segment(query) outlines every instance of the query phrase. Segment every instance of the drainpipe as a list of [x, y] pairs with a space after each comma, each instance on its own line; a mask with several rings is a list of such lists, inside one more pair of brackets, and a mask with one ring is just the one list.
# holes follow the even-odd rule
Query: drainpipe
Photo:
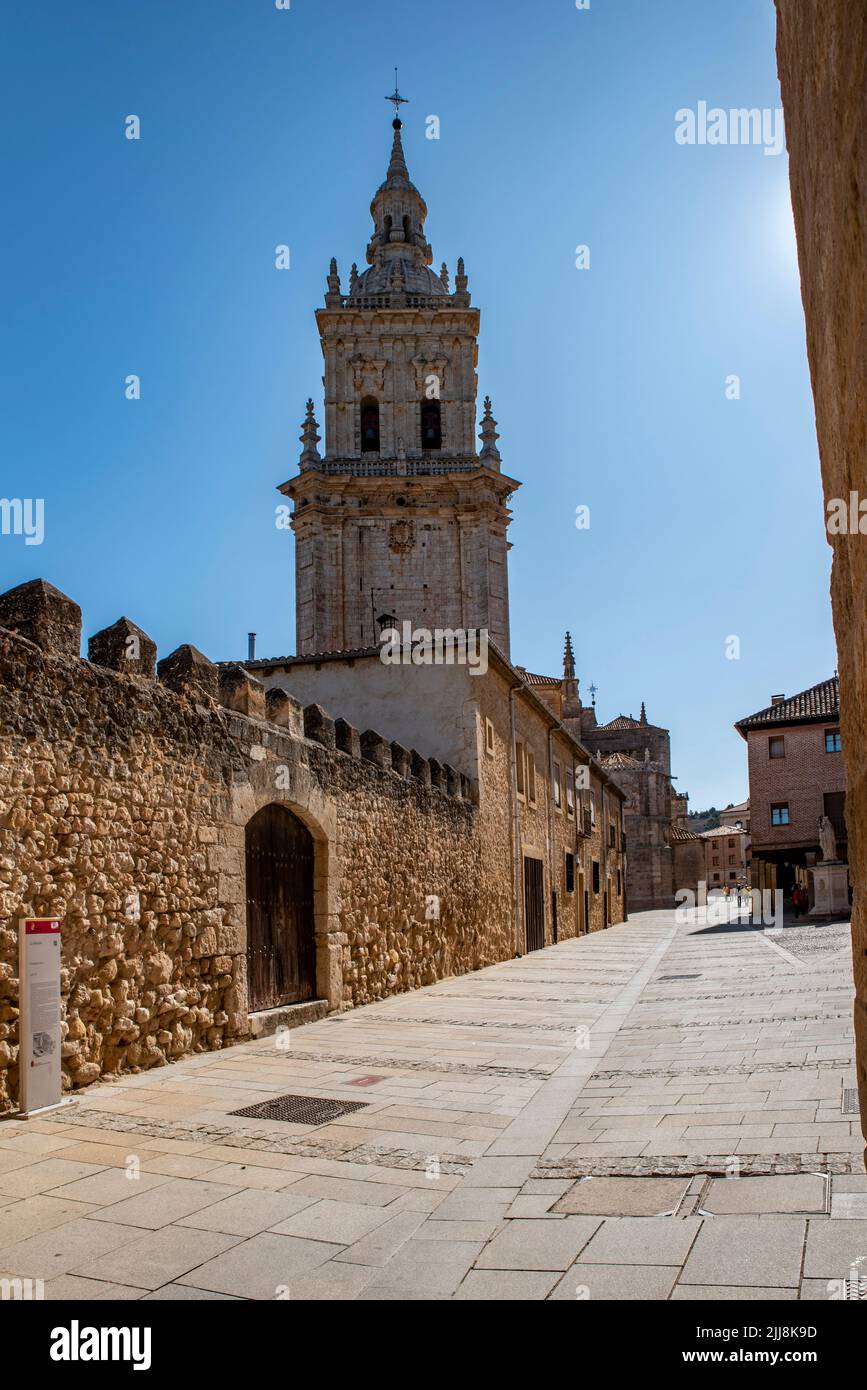
[[602, 867], [603, 909], [605, 913], [604, 929], [608, 929], [611, 904], [610, 903], [610, 892], [608, 886], [608, 840], [609, 836], [606, 799], [606, 785], [604, 780], [601, 785], [602, 831]]
[[624, 813], [624, 804], [621, 800], [620, 805], [620, 843], [621, 849], [620, 856], [622, 872], [622, 885], [623, 919], [625, 923], [628, 919], [627, 869], [628, 846], [625, 846]]
[[515, 956], [521, 956], [522, 931], [521, 888], [521, 825], [520, 804], [518, 799], [516, 757], [516, 718], [515, 703], [516, 687], [512, 687], [509, 692], [511, 739], [509, 759], [512, 805], [513, 895], [515, 934]]
[[548, 732], [549, 775], [548, 780], [548, 855], [551, 901], [552, 943], [556, 942], [559, 933], [555, 934], [555, 926], [553, 904], [559, 878], [554, 855], [554, 808], [553, 785], [554, 778], [553, 765], [553, 729], [549, 725]]
[[581, 770], [584, 765], [576, 762], [573, 753], [572, 762], [573, 790], [575, 815], [574, 826], [574, 850], [576, 865], [576, 890], [579, 898], [577, 920], [579, 930], [584, 917], [584, 934], [587, 934], [589, 925], [584, 915], [584, 901], [581, 879], [586, 889], [587, 881], [585, 842], [583, 833], [585, 802], [585, 789], [579, 785], [581, 778]]

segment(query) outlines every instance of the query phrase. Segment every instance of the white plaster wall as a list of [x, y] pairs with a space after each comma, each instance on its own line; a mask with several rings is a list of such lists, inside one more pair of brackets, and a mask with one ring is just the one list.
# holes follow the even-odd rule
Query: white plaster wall
[[363, 733], [368, 728], [425, 756], [447, 762], [473, 779], [478, 776], [477, 704], [481, 682], [495, 678], [492, 674], [472, 676], [467, 667], [436, 665], [415, 667], [386, 665], [377, 656], [357, 658], [352, 665], [346, 660], [323, 662], [318, 671], [313, 664], [254, 673], [269, 688], [281, 687], [305, 705], [318, 702], [334, 719], [342, 717]]

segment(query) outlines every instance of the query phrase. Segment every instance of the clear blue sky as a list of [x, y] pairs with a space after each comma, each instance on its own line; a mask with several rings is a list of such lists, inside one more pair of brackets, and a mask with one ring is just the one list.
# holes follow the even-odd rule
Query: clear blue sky
[[[435, 264], [463, 255], [482, 320], [479, 387], [493, 397], [505, 469], [524, 482], [514, 501], [511, 566], [513, 658], [535, 671], [558, 672], [565, 628], [572, 628], [582, 688], [597, 684], [599, 719], [640, 710], [672, 730], [673, 769], [695, 808], [739, 800], [747, 791], [744, 745], [731, 728], [735, 719], [831, 675], [835, 662], [818, 466], [785, 162], [753, 147], [683, 147], [674, 142], [675, 112], [703, 100], [720, 107], [778, 107], [772, 0], [597, 0], [583, 13], [569, 0], [364, 0], [294, 0], [288, 13], [267, 0], [43, 0], [6, 9], [1, 97], [6, 132], [2, 495], [46, 498], [46, 537], [41, 549], [0, 537], [2, 588], [42, 574], [83, 605], [86, 635], [126, 614], [155, 636], [162, 655], [190, 640], [215, 660], [245, 655], [248, 629], [268, 656], [294, 649], [292, 539], [274, 527], [275, 488], [296, 470], [304, 400], [312, 393], [321, 418], [321, 358], [312, 310], [322, 301], [329, 258], [363, 263], [371, 197], [387, 167], [394, 63], [407, 96], [405, 146], [411, 174], [427, 200]], [[274, 270], [274, 245], [291, 246], [292, 271]], [[142, 378], [140, 402], [123, 398], [129, 372]], [[574, 269], [577, 244], [591, 245], [591, 270]], [[141, 117], [141, 141], [124, 139], [124, 118]], [[425, 140], [424, 118], [440, 115], [441, 140]], [[577, 505], [591, 506], [590, 531], [574, 529]], [[727, 375], [742, 377], [742, 399], [725, 399]], [[727, 636], [740, 637], [741, 660], [725, 659]]]

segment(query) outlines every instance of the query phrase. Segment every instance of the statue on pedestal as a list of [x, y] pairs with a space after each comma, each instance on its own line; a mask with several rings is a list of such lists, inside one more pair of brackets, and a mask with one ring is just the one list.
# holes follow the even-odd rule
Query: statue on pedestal
[[823, 863], [837, 861], [837, 853], [836, 834], [832, 823], [828, 816], [820, 815], [818, 822], [818, 831]]

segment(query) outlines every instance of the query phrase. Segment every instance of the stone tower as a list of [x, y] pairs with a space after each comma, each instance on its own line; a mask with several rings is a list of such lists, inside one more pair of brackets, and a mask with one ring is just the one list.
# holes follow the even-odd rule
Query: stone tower
[[347, 294], [342, 289], [336, 261], [331, 261], [324, 306], [316, 314], [324, 359], [325, 448], [323, 457], [312, 400], [308, 403], [299, 473], [279, 490], [295, 502], [292, 522], [296, 543], [296, 648], [299, 655], [376, 645], [383, 615], [424, 628], [486, 628], [492, 642], [509, 655], [509, 616], [507, 571], [509, 496], [520, 485], [502, 472], [496, 423], [486, 399], [477, 450], [476, 439], [479, 310], [472, 307], [463, 261], [458, 261], [453, 291], [445, 263], [439, 275], [430, 270], [433, 255], [425, 236], [426, 202], [410, 180], [402, 145], [400, 120], [396, 118], [388, 173], [370, 205], [374, 224], [363, 273], [352, 267]]

